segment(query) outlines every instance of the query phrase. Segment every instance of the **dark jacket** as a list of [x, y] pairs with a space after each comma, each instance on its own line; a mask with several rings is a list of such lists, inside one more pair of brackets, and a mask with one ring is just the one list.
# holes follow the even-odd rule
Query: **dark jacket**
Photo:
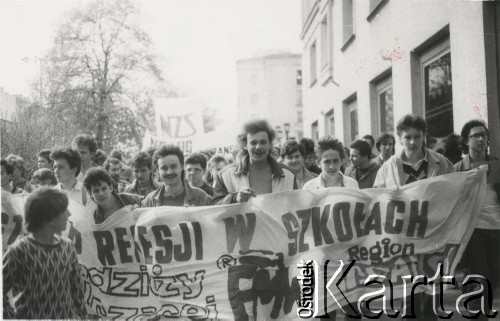
[[373, 161], [371, 161], [366, 173], [358, 178], [358, 169], [352, 166], [347, 167], [345, 171], [344, 175], [352, 178], [355, 179], [358, 183], [360, 189], [371, 188], [373, 187], [377, 173], [380, 167]]
[[[122, 208], [128, 205], [139, 205], [143, 197], [142, 197], [138, 195], [127, 193], [115, 193], [113, 192], [112, 194], [119, 203], [121, 207]], [[103, 212], [102, 214], [102, 210], [97, 204], [97, 209], [95, 210], [93, 215], [95, 223], [96, 224], [100, 224], [104, 222], [105, 221], [104, 214]]]
[[[472, 163], [471, 159], [469, 155], [466, 155], [463, 159], [455, 164], [454, 167], [457, 172], [468, 171], [472, 169]], [[492, 185], [497, 195], [498, 200], [500, 203], [500, 183], [496, 183]], [[494, 156], [488, 155], [486, 155], [486, 161], [498, 160], [499, 159]]]
[[[190, 187], [187, 182], [183, 181], [185, 191], [184, 206], [205, 206], [211, 204], [212, 198], [208, 195], [202, 190], [194, 187]], [[141, 207], [153, 207], [164, 206], [163, 197], [165, 189], [164, 184], [156, 190], [147, 195], [141, 203]]]
[[[239, 162], [231, 164], [225, 167], [218, 173], [214, 190], [213, 204], [218, 205], [237, 203], [236, 196], [242, 187], [251, 187], [249, 183], [249, 157], [248, 155], [239, 161]], [[272, 172], [272, 192], [276, 192], [293, 190], [298, 188], [294, 175], [285, 165], [277, 163], [275, 159], [269, 156], [267, 161], [270, 163]]]
[[150, 183], [147, 190], [145, 194], [140, 194], [140, 189], [137, 182], [137, 178], [130, 184], [126, 186], [123, 192], [146, 196], [150, 193], [156, 190], [160, 187], [161, 184], [157, 183], [154, 179], [152, 175], [150, 178]]

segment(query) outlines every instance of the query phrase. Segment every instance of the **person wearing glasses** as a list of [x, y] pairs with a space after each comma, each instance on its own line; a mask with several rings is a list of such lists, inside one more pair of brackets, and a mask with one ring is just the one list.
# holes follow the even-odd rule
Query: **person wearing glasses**
[[[477, 224], [466, 248], [463, 259], [468, 270], [468, 274], [476, 274], [485, 277], [492, 285], [492, 295], [494, 295], [495, 289], [499, 284], [500, 258], [500, 183], [494, 184], [487, 184], [485, 199], [481, 209]], [[464, 158], [455, 164], [455, 169], [460, 172], [467, 171], [480, 166], [498, 158], [488, 155], [489, 133], [485, 123], [481, 120], [470, 120], [463, 127], [461, 132], [462, 142], [462, 151], [466, 154]], [[473, 309], [477, 310], [480, 309], [480, 303], [476, 300], [471, 302]], [[479, 319], [488, 320], [482, 313]]]

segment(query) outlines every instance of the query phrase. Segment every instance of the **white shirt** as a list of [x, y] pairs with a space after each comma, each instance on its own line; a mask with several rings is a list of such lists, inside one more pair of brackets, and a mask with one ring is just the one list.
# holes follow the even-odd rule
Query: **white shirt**
[[56, 187], [63, 191], [67, 193], [68, 197], [78, 202], [83, 205], [86, 205], [88, 197], [86, 192], [81, 183], [77, 181], [76, 185], [70, 190], [65, 190], [62, 188], [62, 184], [60, 183], [57, 184]]

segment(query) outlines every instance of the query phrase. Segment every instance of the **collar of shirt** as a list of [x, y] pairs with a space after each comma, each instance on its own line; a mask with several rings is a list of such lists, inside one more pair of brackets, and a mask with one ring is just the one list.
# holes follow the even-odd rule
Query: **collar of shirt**
[[424, 155], [423, 159], [420, 160], [415, 164], [414, 165], [408, 162], [406, 155], [403, 149], [401, 152], [400, 157], [401, 161], [402, 159], [403, 164], [406, 164], [412, 167], [413, 168], [418, 169], [424, 161], [427, 162], [428, 162], [428, 153], [426, 148], [424, 147], [423, 149]]

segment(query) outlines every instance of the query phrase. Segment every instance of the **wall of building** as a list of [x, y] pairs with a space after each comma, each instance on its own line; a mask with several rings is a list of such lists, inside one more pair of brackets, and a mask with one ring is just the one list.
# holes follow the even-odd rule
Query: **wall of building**
[[290, 123], [290, 131], [289, 136], [298, 137], [302, 137], [302, 123], [299, 123], [298, 115], [298, 111], [302, 109], [302, 103], [301, 86], [297, 84], [297, 71], [301, 69], [301, 59], [300, 55], [294, 54], [278, 54], [261, 57], [237, 61], [238, 94], [238, 122], [243, 123], [253, 118], [264, 118], [268, 120], [273, 127], [280, 126], [283, 130], [283, 123]]
[[[377, 124], [374, 120], [374, 107], [373, 85], [380, 76], [386, 74], [392, 75], [392, 81], [394, 122], [407, 113], [419, 113], [423, 115], [420, 96], [415, 88], [420, 85], [418, 75], [420, 58], [427, 53], [429, 48], [436, 48], [432, 44], [435, 37], [449, 34], [449, 47], [451, 59], [453, 110], [453, 130], [459, 133], [463, 123], [472, 118], [481, 118], [487, 121], [487, 110], [482, 7], [482, 2], [444, 0], [424, 1], [408, 1], [396, 0], [382, 1], [381, 9], [369, 19], [371, 2], [378, 1], [353, 0], [353, 26], [354, 39], [346, 46], [343, 34], [345, 17], [344, 10], [344, 1], [317, 1], [311, 12], [316, 12], [309, 26], [304, 25], [302, 33], [303, 51], [302, 65], [303, 69], [304, 135], [311, 138], [311, 123], [318, 121], [320, 137], [324, 134], [325, 128], [323, 119], [326, 112], [333, 107], [335, 118], [335, 136], [344, 141], [350, 141], [346, 134], [344, 108], [348, 99], [355, 97], [357, 102], [359, 135], [380, 133]], [[321, 31], [324, 18], [328, 20], [328, 38], [331, 48], [328, 59], [332, 71], [325, 73], [317, 63], [318, 80], [311, 86], [311, 46], [321, 44], [325, 33]], [[317, 60], [321, 60], [322, 49], [317, 50]], [[441, 40], [433, 44], [442, 44]]]

